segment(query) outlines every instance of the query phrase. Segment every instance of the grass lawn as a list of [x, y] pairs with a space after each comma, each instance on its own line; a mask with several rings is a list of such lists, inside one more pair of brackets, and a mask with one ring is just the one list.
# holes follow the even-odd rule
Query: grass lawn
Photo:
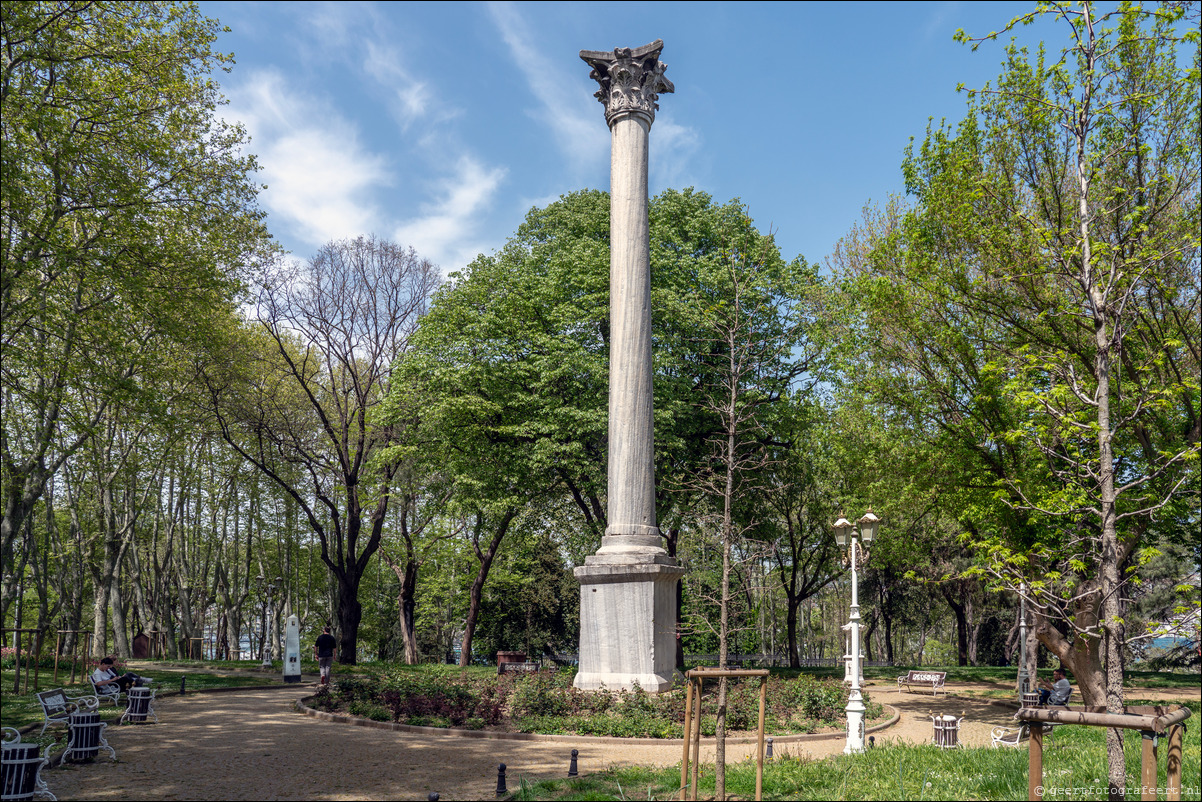
[[[765, 766], [764, 800], [1022, 800], [1027, 798], [1028, 751], [1025, 745], [1017, 750], [984, 748], [944, 751], [928, 745], [884, 745], [855, 756], [843, 755], [820, 761], [784, 757]], [[1096, 727], [1065, 726], [1058, 728], [1050, 747], [1045, 739], [1043, 782], [1047, 796], [1082, 800], [1107, 799], [1104, 731]], [[512, 800], [668, 800], [678, 793], [680, 767], [662, 769], [637, 767], [609, 770], [584, 777], [527, 784], [519, 779]], [[1182, 778], [1184, 800], [1200, 800], [1199, 778], [1202, 774], [1199, 703], [1189, 702], [1193, 715], [1184, 740]], [[737, 799], [754, 799], [756, 766], [752, 760], [726, 767], [726, 794]], [[1129, 799], [1139, 797], [1141, 735], [1128, 730], [1125, 735]], [[701, 766], [699, 799], [714, 798], [713, 765]], [[1160, 783], [1166, 778], [1167, 745], [1162, 740], [1158, 754]]]

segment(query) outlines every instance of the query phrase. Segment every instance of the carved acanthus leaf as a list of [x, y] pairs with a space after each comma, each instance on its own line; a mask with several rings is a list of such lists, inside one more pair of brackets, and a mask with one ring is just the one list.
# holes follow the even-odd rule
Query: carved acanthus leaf
[[663, 44], [661, 39], [637, 48], [616, 48], [612, 51], [580, 51], [580, 57], [592, 67], [591, 78], [597, 81], [601, 88], [594, 95], [605, 107], [607, 124], [612, 126], [616, 119], [628, 115], [642, 115], [650, 125], [654, 119], [659, 93], [674, 93], [674, 86], [664, 75], [667, 65], [658, 60]]

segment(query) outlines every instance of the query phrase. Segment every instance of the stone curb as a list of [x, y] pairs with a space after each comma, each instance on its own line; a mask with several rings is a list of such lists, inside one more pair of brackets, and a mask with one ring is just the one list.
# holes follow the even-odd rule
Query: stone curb
[[[567, 743], [596, 743], [640, 745], [684, 746], [684, 739], [635, 738], [501, 732], [410, 725], [391, 722], [382, 722], [364, 718], [315, 710], [304, 703], [306, 699], [294, 701], [296, 709], [305, 715], [330, 722], [413, 734], [497, 740], [558, 742]], [[846, 738], [846, 732], [805, 734], [773, 737], [773, 745], [812, 741], [835, 740]], [[889, 720], [865, 730], [865, 735], [881, 731], [897, 723], [902, 716], [894, 706], [881, 703], [894, 713]], [[727, 744], [749, 744], [758, 742], [754, 737], [727, 738]], [[703, 743], [711, 743], [716, 739], [703, 737]]]

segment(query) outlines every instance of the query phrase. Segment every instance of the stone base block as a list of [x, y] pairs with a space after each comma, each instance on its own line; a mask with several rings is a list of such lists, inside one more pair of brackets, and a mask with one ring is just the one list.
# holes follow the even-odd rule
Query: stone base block
[[631, 690], [636, 683], [645, 691], [656, 693], [672, 688], [676, 650], [676, 606], [675, 583], [686, 571], [664, 556], [654, 562], [628, 563], [590, 557], [585, 565], [575, 569], [575, 575], [581, 584], [580, 627], [580, 664], [573, 686], [582, 690]]

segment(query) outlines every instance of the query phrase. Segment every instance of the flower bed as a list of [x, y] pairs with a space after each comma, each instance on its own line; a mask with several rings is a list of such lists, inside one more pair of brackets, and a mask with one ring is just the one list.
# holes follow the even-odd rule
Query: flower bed
[[[444, 670], [425, 672], [401, 669], [376, 677], [346, 677], [335, 682], [330, 690], [323, 689], [308, 703], [317, 709], [413, 725], [553, 734], [569, 734], [629, 737], [680, 738], [683, 724], [684, 689], [653, 695], [642, 690], [582, 692], [571, 687], [575, 670], [547, 670], [529, 674], [492, 676]], [[844, 713], [848, 692], [839, 681], [802, 676], [790, 679], [769, 677], [765, 728], [775, 735], [837, 731], [846, 727]], [[758, 719], [759, 679], [731, 680], [727, 710], [727, 732], [754, 731]], [[710, 682], [703, 700], [702, 733], [713, 736], [716, 725], [717, 682]], [[870, 722], [882, 717], [883, 709], [864, 696]]]

